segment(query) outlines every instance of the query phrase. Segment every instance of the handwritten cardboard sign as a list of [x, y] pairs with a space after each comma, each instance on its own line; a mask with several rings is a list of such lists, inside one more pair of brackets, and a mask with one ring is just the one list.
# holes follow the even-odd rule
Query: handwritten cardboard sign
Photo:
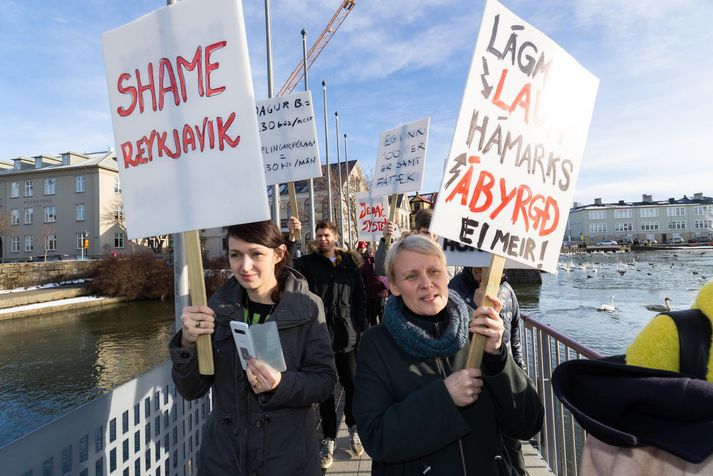
[[388, 219], [388, 210], [387, 199], [383, 196], [374, 196], [370, 191], [355, 193], [356, 207], [356, 212], [358, 232], [358, 239], [373, 242], [377, 242], [382, 238]]
[[553, 41], [494, 0], [487, 0], [440, 191], [430, 228], [435, 234], [550, 272], [554, 273], [579, 171], [599, 81]]
[[129, 239], [269, 219], [269, 212], [254, 99], [241, 0], [187, 0], [174, 5], [162, 8], [117, 29], [104, 33], [102, 40], [112, 117]]
[[321, 167], [311, 92], [305, 91], [286, 96], [257, 101], [256, 108], [262, 148], [262, 153], [265, 170], [266, 184], [271, 185], [321, 177]]
[[[448, 266], [489, 267], [492, 255], [491, 254], [446, 238], [439, 237], [438, 242], [446, 258], [446, 262]], [[508, 269], [533, 269], [533, 267], [511, 259], [506, 259], [504, 267]]]
[[426, 118], [382, 132], [379, 141], [379, 146], [372, 187], [372, 196], [378, 196], [417, 191], [421, 189], [423, 181], [423, 172], [425, 164], [430, 117]]

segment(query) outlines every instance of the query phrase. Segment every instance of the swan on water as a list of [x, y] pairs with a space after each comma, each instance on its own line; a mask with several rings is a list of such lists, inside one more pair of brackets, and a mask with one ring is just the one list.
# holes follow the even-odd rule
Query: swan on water
[[651, 311], [658, 312], [667, 312], [671, 311], [671, 302], [672, 302], [668, 297], [664, 297], [664, 305], [658, 304], [648, 304], [644, 306], [646, 309]]
[[597, 307], [597, 311], [614, 312], [616, 309], [615, 305], [613, 300], [614, 296], [610, 296], [610, 303], [606, 304], [602, 304]]

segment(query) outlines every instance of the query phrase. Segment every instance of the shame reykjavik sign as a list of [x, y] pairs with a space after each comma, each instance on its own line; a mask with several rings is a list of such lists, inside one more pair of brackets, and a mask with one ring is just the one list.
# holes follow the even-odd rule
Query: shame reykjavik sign
[[374, 176], [371, 191], [373, 196], [378, 196], [409, 192], [419, 191], [422, 187], [428, 137], [428, 131], [430, 118], [426, 117], [420, 120], [382, 132], [380, 137]]
[[[228, 224], [265, 220], [270, 218], [262, 160], [241, 1], [231, 0], [188, 0], [155, 11], [135, 21], [103, 34], [102, 40], [120, 177], [122, 182], [128, 237], [133, 238], [222, 226]], [[249, 207], [236, 205], [240, 203], [250, 203]]]
[[307, 91], [259, 101], [255, 104], [262, 147], [262, 154], [267, 185], [271, 185], [321, 177], [322, 173], [311, 93]]
[[494, 0], [487, 0], [440, 191], [430, 230], [449, 239], [550, 272], [555, 270], [584, 149], [599, 81], [552, 40], [519, 18]]

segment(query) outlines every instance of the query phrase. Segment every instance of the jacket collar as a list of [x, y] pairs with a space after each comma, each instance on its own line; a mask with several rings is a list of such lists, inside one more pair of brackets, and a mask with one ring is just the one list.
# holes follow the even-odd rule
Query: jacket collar
[[[300, 325], [311, 320], [311, 301], [307, 296], [309, 289], [306, 279], [296, 270], [288, 267], [287, 281], [279, 302], [270, 318], [277, 323], [278, 329], [282, 329]], [[210, 305], [216, 312], [216, 321], [219, 326], [229, 328], [230, 320], [241, 320], [243, 309], [242, 303], [245, 290], [232, 276], [211, 298]]]

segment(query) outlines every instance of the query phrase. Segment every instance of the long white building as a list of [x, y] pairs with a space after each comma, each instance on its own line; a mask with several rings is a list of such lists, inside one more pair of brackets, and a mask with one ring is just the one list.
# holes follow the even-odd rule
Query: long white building
[[584, 205], [575, 203], [569, 214], [565, 240], [577, 242], [595, 243], [602, 240], [633, 241], [637, 240], [641, 242], [654, 241], [661, 243], [699, 241], [713, 241], [713, 197], [704, 196], [703, 193], [695, 193], [692, 198], [685, 196], [679, 199], [671, 198], [661, 201], [654, 201], [652, 195], [643, 195], [640, 202], [626, 202], [622, 200], [615, 203], [603, 203], [600, 198], [595, 199], [593, 204]]

